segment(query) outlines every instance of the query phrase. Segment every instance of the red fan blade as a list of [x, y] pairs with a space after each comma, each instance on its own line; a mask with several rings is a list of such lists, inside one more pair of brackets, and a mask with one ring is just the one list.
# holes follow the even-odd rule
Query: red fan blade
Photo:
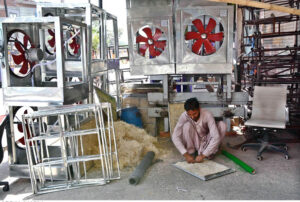
[[27, 48], [28, 43], [29, 39], [29, 36], [25, 35], [23, 39], [23, 43], [26, 50]]
[[219, 33], [212, 34], [208, 34], [207, 38], [212, 41], [221, 41], [222, 40], [224, 35], [223, 32], [219, 32]]
[[20, 143], [23, 145], [25, 145], [25, 139], [26, 138], [22, 137], [18, 140], [16, 141]]
[[192, 22], [200, 33], [201, 34], [205, 32], [203, 24], [201, 20], [200, 19], [196, 19], [192, 21]]
[[24, 54], [25, 52], [23, 48], [20, 44], [19, 42], [15, 42], [15, 44], [14, 42], [15, 46], [20, 53]]
[[155, 40], [155, 41], [159, 39], [162, 35], [162, 33], [160, 29], [156, 28], [155, 33], [153, 36], [153, 40]]
[[192, 51], [197, 54], [199, 54], [199, 51], [203, 43], [203, 39], [201, 38], [199, 39], [194, 43], [192, 47]]
[[149, 39], [153, 39], [152, 34], [152, 32], [150, 28], [148, 27], [144, 28], [143, 30], [146, 34], [148, 38]]
[[56, 46], [55, 45], [55, 37], [53, 37], [49, 40], [48, 41], [49, 45], [52, 47]]
[[19, 71], [20, 73], [25, 74], [27, 73], [28, 69], [28, 61], [26, 60], [24, 60], [23, 64], [20, 70]]
[[25, 58], [24, 54], [20, 54], [22, 55], [12, 55], [13, 59], [14, 62], [18, 65], [27, 59]]
[[80, 47], [80, 44], [76, 44], [75, 47], [74, 54], [77, 54]]
[[154, 47], [154, 45], [150, 45], [149, 48], [150, 56], [152, 57], [156, 57], [157, 55], [156, 56], [156, 51]]
[[156, 51], [156, 56], [159, 56], [162, 52], [163, 51], [157, 50]]
[[48, 29], [48, 33], [52, 36], [55, 36], [55, 33], [50, 29]]
[[144, 42], [147, 43], [148, 41], [148, 39], [140, 35], [136, 38], [136, 43]]
[[205, 51], [207, 54], [211, 54], [215, 52], [216, 50], [214, 46], [206, 39], [205, 41], [204, 39], [204, 43]]
[[195, 32], [187, 32], [185, 35], [185, 40], [198, 39], [201, 37], [199, 33]]
[[144, 44], [146, 45], [140, 45], [139, 49], [139, 53], [143, 54], [141, 55], [144, 56], [145, 56], [145, 53], [148, 47], [148, 44]]
[[23, 129], [22, 124], [17, 124], [18, 131], [22, 133], [23, 131]]
[[211, 33], [215, 27], [216, 25], [216, 21], [214, 19], [210, 18], [209, 21], [209, 22], [205, 30], [206, 33]]
[[163, 51], [166, 45], [166, 41], [165, 40], [163, 41], [154, 41], [154, 46], [157, 48], [163, 49]]
[[70, 45], [71, 49], [75, 49], [75, 48], [77, 44], [76, 43], [76, 39], [74, 37], [72, 40], [72, 43], [68, 44]]

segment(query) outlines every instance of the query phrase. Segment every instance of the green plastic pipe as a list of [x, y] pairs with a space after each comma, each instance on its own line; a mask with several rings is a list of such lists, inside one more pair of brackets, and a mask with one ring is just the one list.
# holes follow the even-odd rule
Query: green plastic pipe
[[243, 169], [251, 174], [255, 174], [256, 173], [255, 169], [254, 169], [238, 158], [230, 153], [224, 150], [222, 150], [222, 154], [227, 157], [235, 163], [243, 168]]

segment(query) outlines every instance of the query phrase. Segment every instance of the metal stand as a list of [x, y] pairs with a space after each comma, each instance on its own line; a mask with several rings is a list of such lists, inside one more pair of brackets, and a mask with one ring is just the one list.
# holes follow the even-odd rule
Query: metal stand
[[[93, 104], [88, 105], [66, 106], [57, 107], [51, 110], [34, 112], [34, 113], [24, 116], [22, 120], [23, 128], [26, 128], [25, 132], [27, 157], [29, 165], [32, 188], [33, 192], [38, 194], [56, 191], [76, 188], [88, 185], [103, 185], [114, 179], [120, 179], [120, 173], [117, 150], [111, 107], [110, 103], [102, 103], [97, 105]], [[87, 154], [85, 148], [91, 145], [83, 145], [83, 137], [97, 135], [98, 145], [97, 151], [92, 154]], [[85, 121], [87, 116], [94, 118], [96, 127], [89, 129], [82, 129], [81, 124]], [[61, 182], [53, 180], [53, 175], [54, 167], [59, 167], [63, 172], [64, 178]], [[100, 167], [96, 172], [91, 175], [87, 172], [87, 164], [93, 161], [99, 163]], [[60, 148], [60, 154], [53, 156], [49, 155], [48, 147], [54, 143]], [[118, 168], [114, 171], [113, 164]], [[51, 126], [50, 121], [55, 122]]]
[[[289, 109], [289, 116], [290, 128], [299, 128], [300, 100], [300, 92], [299, 88], [300, 84], [300, 79], [299, 57], [300, 53], [299, 42], [299, 28], [300, 18], [296, 15], [275, 16], [272, 11], [265, 11], [249, 7], [242, 7], [242, 36], [241, 49], [244, 54], [241, 55], [239, 60], [240, 66], [240, 78], [242, 81], [242, 88], [248, 91], [251, 96], [253, 93], [253, 87], [257, 85], [261, 86], [276, 85], [288, 85], [288, 96], [287, 105]], [[280, 2], [280, 5], [300, 9], [299, 1], [290, 2], [290, 1], [285, 0]]]
[[[3, 159], [3, 151], [2, 144], [1, 140], [2, 142], [2, 138], [4, 131], [5, 126], [6, 128], [7, 123], [9, 127], [8, 121], [9, 123], [9, 116], [7, 115], [1, 115], [0, 118], [0, 124], [1, 122], [0, 129], [0, 165]], [[3, 189], [4, 192], [9, 191], [9, 184], [8, 182], [4, 182], [0, 181], [0, 186], [4, 186]]]

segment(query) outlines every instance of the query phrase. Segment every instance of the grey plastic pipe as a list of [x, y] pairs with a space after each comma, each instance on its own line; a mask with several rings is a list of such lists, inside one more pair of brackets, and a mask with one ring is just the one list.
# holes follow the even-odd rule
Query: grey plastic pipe
[[131, 175], [129, 179], [129, 183], [132, 185], [137, 185], [147, 169], [151, 166], [152, 162], [153, 158], [154, 160], [155, 153], [153, 151], [149, 151], [144, 157], [141, 161], [139, 165], [136, 168]]

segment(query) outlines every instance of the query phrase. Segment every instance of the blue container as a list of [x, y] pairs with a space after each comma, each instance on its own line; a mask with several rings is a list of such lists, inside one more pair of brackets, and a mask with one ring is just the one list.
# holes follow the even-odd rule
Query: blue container
[[137, 107], [128, 107], [130, 108], [125, 108], [121, 110], [121, 120], [127, 123], [132, 124], [138, 127], [142, 128], [143, 126], [142, 127], [142, 122], [141, 115]]

